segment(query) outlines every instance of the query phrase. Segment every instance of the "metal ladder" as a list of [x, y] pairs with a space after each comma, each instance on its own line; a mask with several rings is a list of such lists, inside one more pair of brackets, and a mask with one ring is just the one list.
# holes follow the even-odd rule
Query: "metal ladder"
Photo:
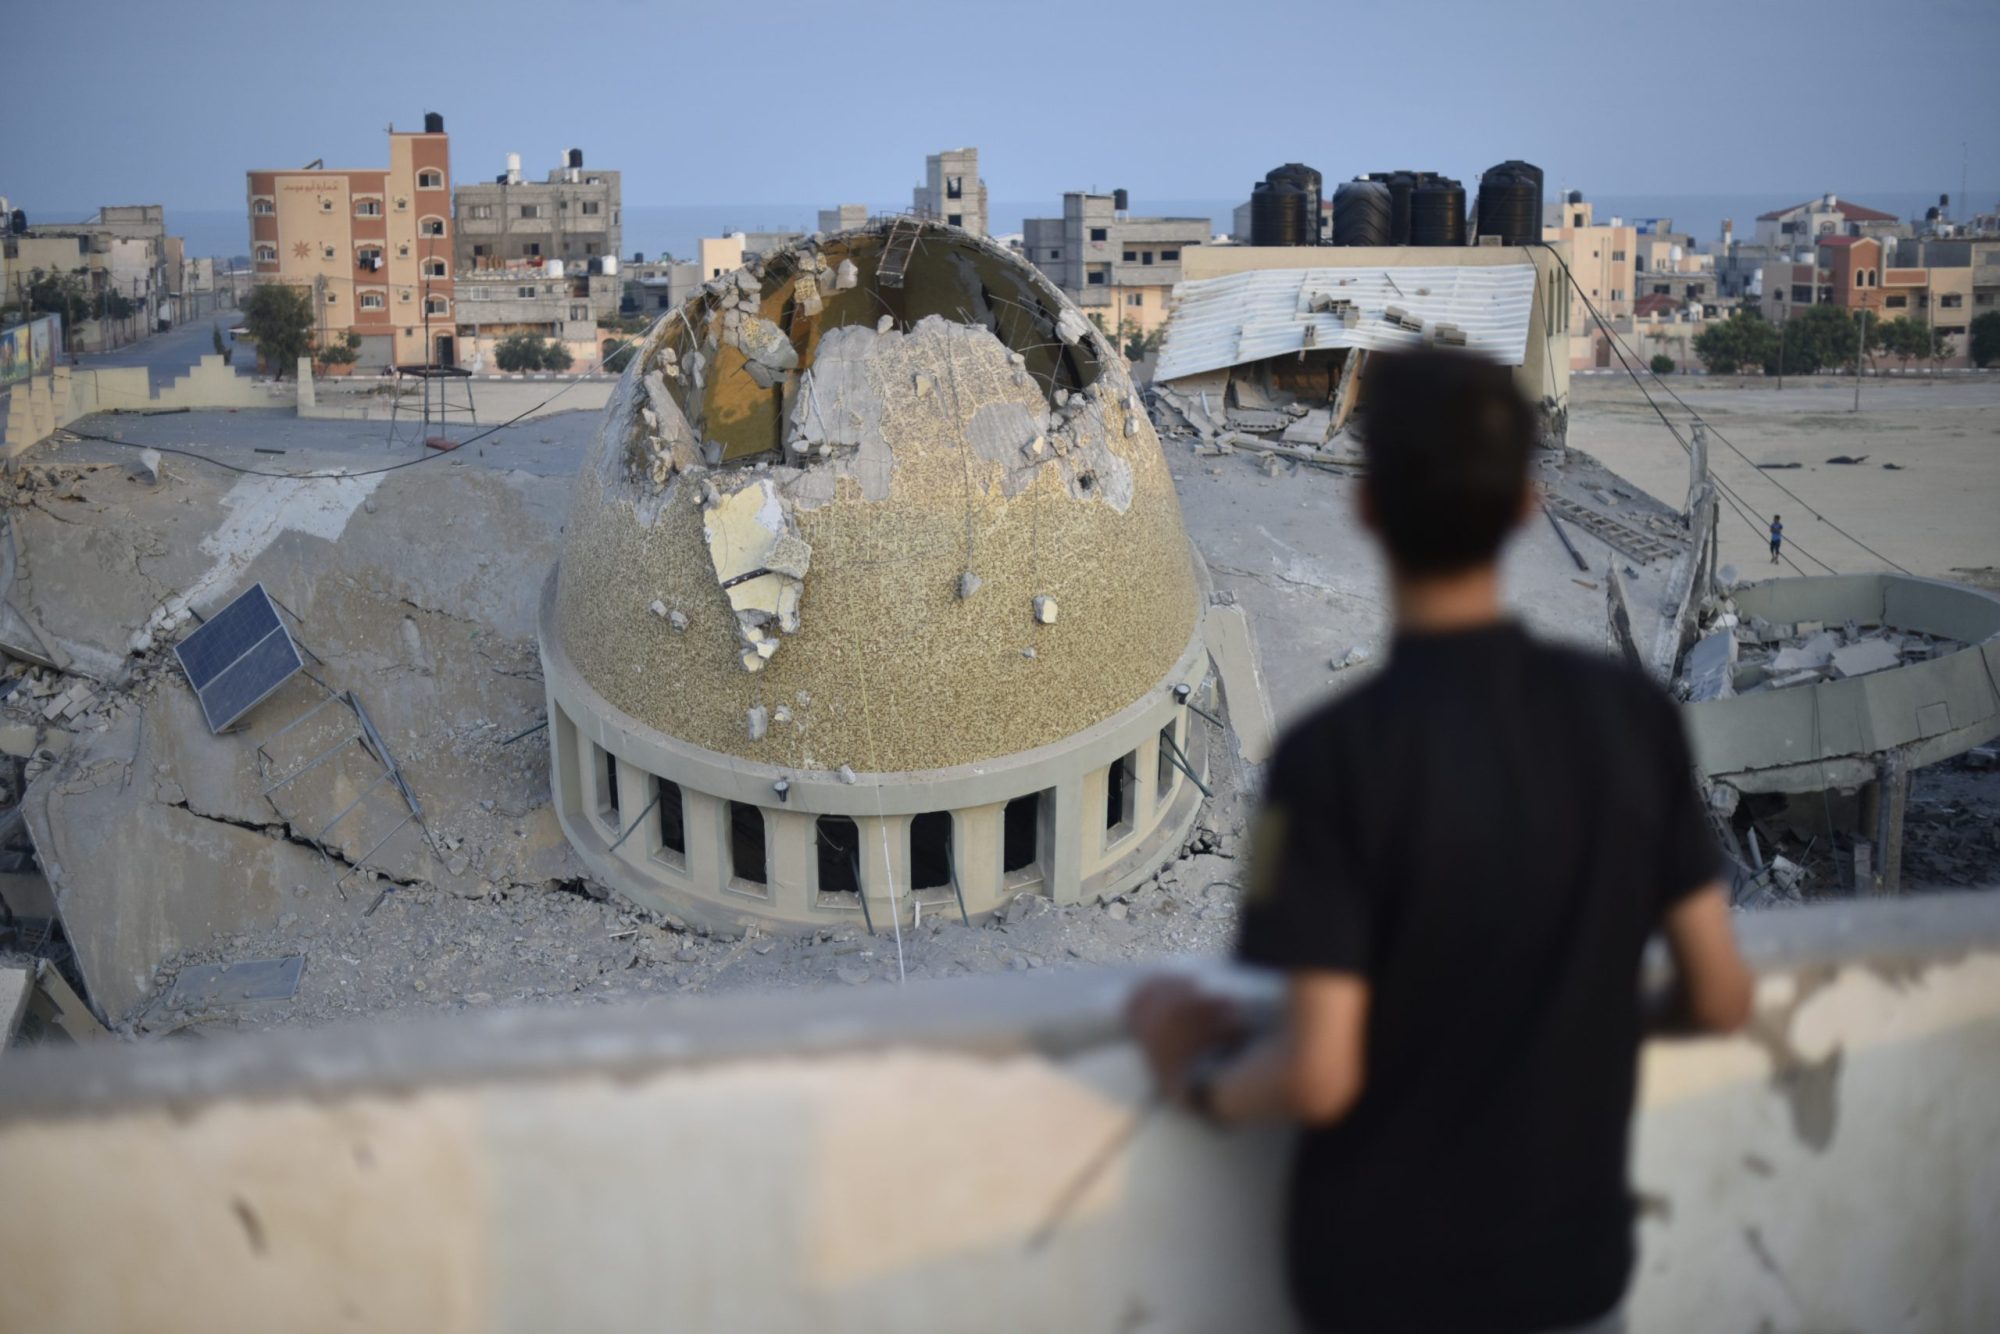
[[1684, 546], [1630, 526], [1560, 495], [1544, 493], [1544, 504], [1553, 513], [1614, 548], [1645, 562], [1671, 558], [1680, 554]]
[[919, 226], [911, 219], [900, 217], [893, 220], [882, 250], [877, 273], [877, 286], [888, 288], [902, 288], [904, 282], [908, 263], [914, 252], [919, 232]]

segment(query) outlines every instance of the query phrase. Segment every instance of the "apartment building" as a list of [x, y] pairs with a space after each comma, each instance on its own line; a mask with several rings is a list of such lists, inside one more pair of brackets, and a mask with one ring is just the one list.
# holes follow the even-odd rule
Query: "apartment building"
[[962, 148], [931, 155], [926, 158], [926, 180], [913, 190], [913, 209], [919, 216], [934, 218], [983, 236], [988, 232], [987, 196], [985, 183], [979, 176], [977, 148]]
[[1771, 249], [1795, 249], [1813, 244], [1825, 235], [1890, 237], [1910, 230], [1895, 215], [1841, 199], [1835, 194], [1829, 193], [1812, 200], [1759, 215], [1755, 222], [1754, 245]]
[[441, 114], [427, 113], [423, 131], [389, 131], [389, 162], [385, 168], [327, 169], [319, 161], [304, 169], [251, 170], [246, 177], [254, 281], [308, 287], [313, 295], [321, 341], [351, 333], [359, 338], [358, 369], [401, 364], [457, 364], [455, 259], [448, 139]]
[[1906, 318], [1931, 325], [1951, 340], [1951, 355], [1940, 363], [1947, 366], [1968, 366], [1970, 323], [1978, 314], [2000, 307], [2000, 240], [1894, 241], [1883, 237], [1829, 233], [1818, 236], [1811, 261], [1775, 265], [1767, 274], [1760, 307], [1767, 318], [1780, 322], [1811, 305], [1834, 305], [1852, 313], [1866, 310], [1874, 320]]
[[1124, 207], [1124, 191], [1111, 194], [1065, 193], [1062, 217], [1024, 220], [1023, 245], [1027, 258], [1084, 310], [1115, 335], [1122, 329], [1143, 335], [1165, 323], [1173, 286], [1181, 280], [1183, 251], [1206, 243], [1211, 234], [1210, 218], [1132, 216]]
[[1573, 284], [1570, 294], [1570, 363], [1572, 368], [1603, 367], [1612, 364], [1611, 342], [1597, 324], [1597, 315], [1618, 328], [1629, 328], [1634, 314], [1639, 234], [1637, 227], [1615, 216], [1601, 223], [1596, 219], [1593, 205], [1578, 191], [1570, 191], [1545, 207], [1544, 241], [1568, 243]]
[[[555, 259], [572, 275], [615, 276], [622, 247], [621, 175], [617, 171], [585, 168], [583, 150], [572, 148], [542, 182], [524, 179], [518, 154], [508, 154], [505, 168], [493, 181], [462, 184], [455, 190], [455, 250], [461, 279], [483, 271], [510, 272], [538, 269]], [[585, 298], [595, 319], [608, 319], [616, 312], [620, 284], [614, 280], [595, 284]]]

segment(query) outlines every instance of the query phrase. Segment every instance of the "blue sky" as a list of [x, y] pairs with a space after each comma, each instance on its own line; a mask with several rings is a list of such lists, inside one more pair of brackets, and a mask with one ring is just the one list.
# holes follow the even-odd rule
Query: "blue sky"
[[1064, 189], [1130, 187], [1136, 201], [1240, 196], [1271, 165], [1304, 160], [1333, 180], [1384, 167], [1439, 169], [1468, 179], [1506, 157], [1537, 161], [1558, 182], [1600, 194], [1763, 192], [1958, 190], [1965, 140], [1975, 194], [2000, 182], [2000, 138], [1991, 134], [1991, 95], [2000, 71], [2000, 2], [1990, 0], [1621, 3], [1423, 0], [960, 4], [955, 0], [677, 5], [615, 0], [588, 8], [489, 0], [473, 4], [111, 1], [79, 29], [68, 0], [9, 0], [8, 104], [16, 118], [0, 159], [0, 193], [32, 211], [161, 201], [171, 209], [236, 208], [249, 167], [383, 163], [385, 125], [416, 128], [427, 109], [445, 114], [459, 178], [491, 177], [511, 149], [537, 177], [575, 144], [593, 165], [623, 169], [627, 204], [905, 201], [928, 151], [976, 144], [994, 198], [1055, 200]]

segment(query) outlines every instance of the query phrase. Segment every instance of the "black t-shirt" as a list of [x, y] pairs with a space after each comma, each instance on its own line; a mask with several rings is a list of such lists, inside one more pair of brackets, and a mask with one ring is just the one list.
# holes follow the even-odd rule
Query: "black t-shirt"
[[1533, 1331], [1591, 1320], [1613, 1308], [1625, 1289], [1635, 1253], [1627, 1152], [1641, 1028], [1638, 984], [1642, 948], [1668, 905], [1715, 878], [1721, 863], [1696, 793], [1677, 711], [1645, 677], [1610, 659], [1541, 643], [1509, 623], [1460, 632], [1399, 638], [1379, 676], [1310, 716], [1286, 736], [1271, 767], [1239, 953], [1254, 965], [1364, 974], [1371, 984], [1363, 1094], [1342, 1122], [1301, 1135], [1290, 1207], [1289, 1267], [1295, 1302], [1308, 1321], [1330, 1331]]

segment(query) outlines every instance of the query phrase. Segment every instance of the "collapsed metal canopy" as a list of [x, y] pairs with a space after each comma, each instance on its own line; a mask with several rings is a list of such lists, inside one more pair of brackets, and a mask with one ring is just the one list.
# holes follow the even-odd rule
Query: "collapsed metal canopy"
[[[1523, 364], [1536, 285], [1536, 267], [1527, 265], [1305, 268], [1255, 270], [1178, 284], [1156, 378], [1164, 381], [1308, 349], [1359, 348], [1396, 351], [1425, 345], [1441, 323], [1463, 332], [1465, 349], [1507, 365]], [[1421, 331], [1391, 321], [1388, 308], [1396, 307]], [[1353, 324], [1340, 308], [1343, 302], [1353, 307]]]

